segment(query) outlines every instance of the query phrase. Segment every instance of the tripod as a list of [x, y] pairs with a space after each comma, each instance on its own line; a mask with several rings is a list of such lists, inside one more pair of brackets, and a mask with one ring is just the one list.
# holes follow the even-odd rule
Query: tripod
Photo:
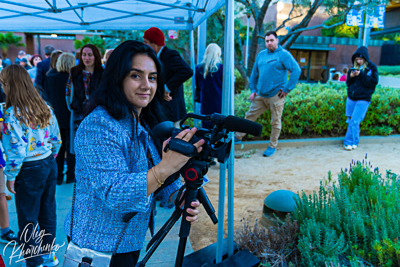
[[[148, 251], [142, 261], [137, 264], [137, 267], [144, 267], [152, 255], [175, 224], [179, 219], [183, 213], [179, 235], [180, 239], [176, 258], [175, 267], [180, 267], [182, 266], [185, 248], [192, 224], [185, 219], [189, 215], [186, 210], [191, 207], [191, 203], [197, 199], [202, 204], [210, 218], [214, 224], [218, 223], [218, 219], [215, 215], [215, 211], [205, 191], [202, 187], [203, 183], [203, 177], [208, 170], [208, 162], [191, 159], [181, 170], [180, 172], [186, 182], [179, 191], [175, 203], [175, 210], [169, 219], [151, 240], [147, 246], [146, 251]], [[183, 210], [180, 206], [184, 199], [185, 204]], [[182, 191], [186, 188], [185, 192]]]

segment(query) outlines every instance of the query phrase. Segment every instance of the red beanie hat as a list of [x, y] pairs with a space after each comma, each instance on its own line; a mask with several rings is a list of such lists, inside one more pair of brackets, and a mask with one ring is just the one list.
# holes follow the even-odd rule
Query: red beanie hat
[[159, 28], [155, 27], [152, 27], [145, 31], [143, 38], [149, 40], [150, 42], [160, 46], [165, 46], [165, 38], [163, 33]]

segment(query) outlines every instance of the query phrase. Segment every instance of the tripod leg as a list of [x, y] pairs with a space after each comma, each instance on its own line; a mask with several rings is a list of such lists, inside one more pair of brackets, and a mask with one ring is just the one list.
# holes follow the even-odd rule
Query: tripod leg
[[185, 197], [185, 206], [183, 212], [183, 216], [181, 222], [181, 226], [179, 234], [180, 239], [176, 260], [175, 267], [180, 267], [182, 266], [185, 249], [187, 240], [187, 236], [188, 237], [190, 232], [191, 224], [190, 222], [186, 220], [186, 217], [191, 215], [187, 213], [187, 209], [189, 208], [193, 209], [192, 205], [191, 207], [191, 202], [195, 201], [197, 199], [198, 189], [193, 189], [188, 187], [186, 190]]
[[197, 199], [198, 197], [198, 199], [205, 209], [210, 218], [214, 224], [218, 224], [218, 220], [215, 214], [215, 211], [205, 191], [203, 187], [201, 187], [198, 192]]
[[166, 223], [153, 238], [150, 242], [147, 248], [148, 251], [144, 257], [142, 261], [140, 261], [137, 265], [137, 267], [144, 267], [150, 258], [158, 247], [169, 232], [177, 221], [178, 221], [181, 216], [182, 212], [182, 210], [178, 209], [180, 210], [175, 210], [171, 217], [170, 218]]

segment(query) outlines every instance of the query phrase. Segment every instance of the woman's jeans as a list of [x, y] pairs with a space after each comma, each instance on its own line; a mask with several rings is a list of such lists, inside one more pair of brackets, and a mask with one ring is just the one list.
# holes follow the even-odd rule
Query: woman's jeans
[[347, 97], [346, 110], [345, 115], [349, 118], [347, 119], [348, 127], [344, 140], [344, 146], [350, 145], [354, 145], [358, 146], [360, 137], [360, 124], [364, 119], [367, 112], [369, 106], [371, 102], [361, 100], [359, 101], [354, 101]]
[[51, 154], [49, 157], [38, 161], [24, 162], [20, 171], [16, 178], [15, 186], [14, 187], [16, 192], [15, 199], [18, 218], [19, 231], [18, 235], [21, 248], [25, 252], [29, 252], [24, 255], [28, 267], [33, 266], [38, 266], [44, 262], [40, 254], [47, 254], [51, 252], [53, 241], [55, 246], [56, 226], [56, 202], [55, 198], [57, 174], [57, 165], [54, 158]]

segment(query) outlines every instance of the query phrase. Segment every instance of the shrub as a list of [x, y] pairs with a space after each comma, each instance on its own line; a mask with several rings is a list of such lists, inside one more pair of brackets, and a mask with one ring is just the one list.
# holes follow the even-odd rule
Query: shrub
[[235, 231], [234, 240], [240, 249], [246, 249], [252, 253], [262, 261], [262, 266], [272, 266], [267, 263], [274, 263], [274, 266], [298, 266], [300, 262], [300, 256], [299, 251], [297, 248], [297, 244], [299, 229], [299, 225], [288, 216], [284, 224], [275, 228], [276, 227], [270, 227], [267, 229], [262, 226], [256, 221], [253, 227], [245, 219], [241, 220], [243, 223], [239, 229]]
[[342, 170], [338, 177], [339, 185], [332, 184], [331, 190], [321, 183], [319, 192], [309, 196], [303, 193], [301, 197], [296, 200], [297, 208], [294, 214], [294, 218], [300, 225], [300, 232], [298, 244], [303, 266], [323, 266], [327, 262], [338, 264], [364, 262], [376, 266], [400, 266], [400, 244], [399, 240], [400, 230], [400, 185], [396, 175], [388, 171], [385, 178], [380, 174], [378, 168], [372, 169], [372, 165], [365, 160], [361, 162], [353, 162], [348, 170]]
[[379, 66], [378, 69], [379, 74], [384, 76], [393, 75], [400, 75], [400, 66]]
[[327, 181], [320, 181], [320, 190], [312, 195], [300, 194], [295, 199], [297, 206], [295, 212], [288, 217], [282, 226], [263, 228], [256, 222], [253, 228], [249, 222], [245, 222], [235, 233], [235, 241], [241, 249], [247, 249], [263, 261], [263, 266], [305, 266], [309, 267], [322, 266], [400, 266], [400, 181], [397, 175], [388, 170], [384, 178], [377, 168], [373, 169], [366, 156], [364, 161], [351, 162], [349, 169], [342, 169], [338, 178], [338, 183], [332, 181], [331, 173], [329, 171]]
[[[345, 113], [347, 95], [345, 83], [329, 83], [324, 85], [320, 84], [298, 84], [296, 88], [287, 97], [282, 118], [282, 127], [281, 136], [321, 136], [326, 135], [337, 136], [341, 136], [345, 135], [347, 128]], [[400, 90], [389, 88], [383, 88], [378, 86], [375, 93], [372, 98], [368, 112], [364, 120], [361, 124], [361, 128], [362, 134], [371, 135], [387, 135], [400, 131]], [[250, 90], [245, 90], [235, 96], [235, 116], [244, 117], [250, 106]], [[262, 139], [268, 139], [272, 128], [270, 124], [271, 119], [270, 112], [265, 112], [258, 118], [257, 122], [263, 125]]]
[[237, 69], [234, 70], [235, 80], [235, 86], [234, 84], [235, 89], [235, 93], [239, 93], [243, 90], [245, 89], [245, 82], [243, 78]]

